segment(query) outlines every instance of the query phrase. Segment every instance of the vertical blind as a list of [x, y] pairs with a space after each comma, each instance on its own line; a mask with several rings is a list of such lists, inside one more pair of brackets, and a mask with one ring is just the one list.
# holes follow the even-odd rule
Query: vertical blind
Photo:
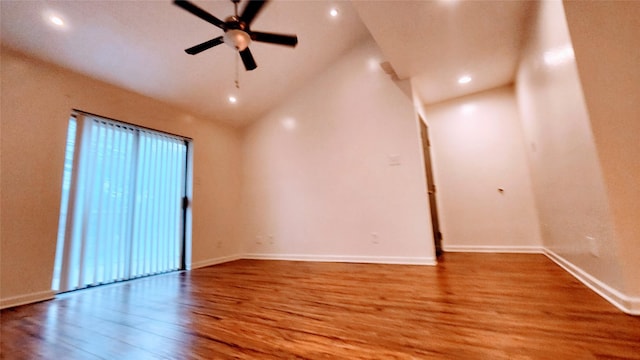
[[59, 232], [53, 283], [53, 290], [66, 291], [180, 269], [183, 265], [184, 247], [182, 202], [185, 195], [187, 145], [184, 139], [129, 125], [90, 116], [79, 115], [70, 121], [65, 160]]

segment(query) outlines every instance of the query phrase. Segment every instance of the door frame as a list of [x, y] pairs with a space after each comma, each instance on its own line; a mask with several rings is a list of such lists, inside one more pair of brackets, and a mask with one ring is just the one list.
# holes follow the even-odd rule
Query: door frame
[[420, 130], [420, 135], [422, 146], [423, 156], [427, 186], [427, 201], [430, 212], [436, 257], [440, 257], [443, 253], [442, 243], [443, 237], [440, 228], [437, 206], [436, 195], [436, 188], [435, 184], [431, 153], [428, 126], [422, 117], [418, 114], [418, 118]]

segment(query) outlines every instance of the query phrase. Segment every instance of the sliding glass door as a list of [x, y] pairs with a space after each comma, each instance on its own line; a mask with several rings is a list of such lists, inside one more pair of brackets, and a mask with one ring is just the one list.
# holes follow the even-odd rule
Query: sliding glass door
[[187, 158], [188, 142], [182, 138], [84, 114], [77, 114], [70, 121], [68, 136], [57, 252], [54, 272], [53, 289], [61, 292], [180, 269], [184, 268], [185, 245], [184, 224], [186, 205]]

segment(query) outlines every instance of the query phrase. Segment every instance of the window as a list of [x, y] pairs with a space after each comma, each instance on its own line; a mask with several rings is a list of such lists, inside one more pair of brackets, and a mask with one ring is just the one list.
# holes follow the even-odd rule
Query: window
[[186, 139], [78, 112], [70, 119], [67, 138], [58, 239], [53, 284], [53, 290], [66, 291], [185, 268], [186, 245], [185, 241], [188, 143]]

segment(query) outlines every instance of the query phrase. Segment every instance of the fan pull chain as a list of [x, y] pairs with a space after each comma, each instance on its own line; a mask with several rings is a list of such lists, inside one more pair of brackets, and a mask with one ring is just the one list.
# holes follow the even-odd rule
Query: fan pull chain
[[240, 89], [239, 82], [239, 63], [240, 59], [238, 55], [237, 60], [235, 66], [235, 85], [237, 89]]
[[[239, 67], [240, 57], [238, 52], [238, 55], [235, 67], [235, 85], [237, 89], [240, 89], [239, 82]], [[239, 0], [231, 0], [234, 4], [234, 10], [235, 16], [237, 19], [238, 15], [238, 6]]]

